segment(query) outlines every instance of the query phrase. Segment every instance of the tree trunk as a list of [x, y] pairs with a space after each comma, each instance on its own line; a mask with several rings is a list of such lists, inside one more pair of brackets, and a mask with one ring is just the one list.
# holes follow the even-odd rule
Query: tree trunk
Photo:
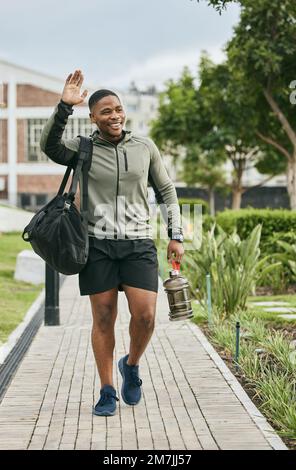
[[243, 174], [245, 170], [246, 166], [246, 155], [242, 156], [239, 158], [234, 154], [231, 158], [234, 170], [234, 175], [232, 185], [232, 210], [240, 209], [243, 190], [242, 186], [242, 182]]
[[233, 210], [237, 210], [241, 208], [241, 204], [242, 196], [243, 191], [241, 187], [235, 187], [237, 188], [233, 188], [232, 197], [232, 208]]
[[[264, 95], [270, 106], [273, 111], [280, 122], [284, 130], [292, 144], [295, 150], [296, 144], [296, 134], [288, 120], [279, 107], [279, 106], [273, 98], [272, 94], [266, 89], [263, 90]], [[294, 151], [294, 155], [295, 157], [295, 153]]]
[[210, 214], [213, 218], [215, 215], [215, 202], [214, 191], [213, 189], [209, 189], [209, 202], [210, 210]]
[[293, 157], [288, 161], [287, 174], [287, 187], [290, 200], [290, 204], [291, 210], [296, 210], [296, 147], [294, 150]]

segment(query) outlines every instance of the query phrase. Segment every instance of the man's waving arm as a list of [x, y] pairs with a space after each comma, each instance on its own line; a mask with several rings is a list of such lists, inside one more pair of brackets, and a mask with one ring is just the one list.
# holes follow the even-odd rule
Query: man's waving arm
[[79, 70], [68, 76], [64, 87], [61, 99], [42, 131], [40, 145], [41, 149], [49, 158], [57, 163], [64, 165], [68, 165], [70, 160], [74, 167], [76, 162], [78, 147], [79, 149], [79, 138], [63, 140], [62, 137], [68, 118], [73, 112], [73, 105], [79, 104], [83, 102], [87, 94], [86, 89], [80, 96], [80, 89], [83, 82], [83, 74]]

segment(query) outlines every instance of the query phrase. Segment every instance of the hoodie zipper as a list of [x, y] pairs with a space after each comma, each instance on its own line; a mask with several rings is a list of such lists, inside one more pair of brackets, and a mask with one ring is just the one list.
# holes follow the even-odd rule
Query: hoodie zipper
[[116, 200], [115, 211], [116, 229], [116, 233], [117, 231], [117, 216], [118, 206], [117, 201], [119, 189], [119, 160], [117, 146], [115, 146], [116, 155], [117, 165], [117, 177], [116, 194]]
[[115, 229], [115, 235], [117, 239], [117, 220], [118, 204], [117, 200], [119, 189], [119, 160], [117, 146], [103, 138], [99, 136], [99, 140], [100, 139], [106, 142], [115, 148], [116, 157], [117, 167], [117, 172], [116, 191], [115, 210], [115, 224], [116, 222]]
[[[119, 189], [119, 159], [117, 145], [115, 145], [103, 138], [99, 136], [99, 140], [100, 139], [108, 143], [114, 147], [115, 148], [117, 165], [117, 173], [116, 192], [115, 211], [115, 219], [116, 223], [115, 230], [117, 236], [117, 225], [118, 205], [118, 201], [117, 201]], [[127, 157], [127, 153], [125, 148], [123, 148], [124, 157], [125, 165], [125, 171], [128, 171], [128, 164]]]
[[125, 166], [125, 170], [127, 173], [128, 169], [128, 166], [127, 153], [125, 148], [123, 148], [124, 158]]

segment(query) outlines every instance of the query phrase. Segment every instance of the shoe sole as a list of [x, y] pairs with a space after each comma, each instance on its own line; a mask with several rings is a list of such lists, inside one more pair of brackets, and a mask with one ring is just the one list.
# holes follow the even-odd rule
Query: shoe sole
[[131, 405], [136, 405], [140, 402], [141, 398], [141, 396], [139, 400], [140, 401], [134, 402], [129, 402], [126, 398], [123, 391], [125, 383], [124, 375], [123, 370], [123, 358], [119, 360], [118, 365], [120, 373], [122, 377], [123, 381], [121, 389], [121, 394], [123, 399], [126, 404]]
[[100, 416], [114, 416], [116, 414], [116, 410], [114, 410], [114, 412], [107, 411], [103, 412], [97, 412], [94, 408], [93, 410], [93, 415]]

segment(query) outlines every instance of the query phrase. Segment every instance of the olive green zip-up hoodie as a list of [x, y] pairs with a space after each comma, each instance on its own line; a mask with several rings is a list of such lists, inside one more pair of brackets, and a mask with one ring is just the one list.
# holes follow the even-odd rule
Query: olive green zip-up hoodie
[[[152, 228], [149, 222], [150, 218], [148, 199], [148, 181], [153, 187], [157, 201], [161, 206], [162, 215], [167, 224], [168, 236], [182, 233], [179, 205], [175, 188], [167, 173], [163, 161], [155, 144], [152, 140], [146, 137], [133, 135], [130, 131], [124, 131], [124, 138], [116, 145], [102, 138], [97, 130], [92, 134], [93, 144], [93, 150], [92, 161], [88, 176], [88, 227], [89, 235], [101, 238], [126, 238], [130, 239], [145, 238], [152, 238]], [[63, 141], [62, 137], [69, 115], [73, 113], [73, 108], [60, 101], [43, 129], [40, 143], [41, 149], [51, 160], [63, 165], [74, 164], [77, 160], [80, 137]], [[80, 192], [82, 195], [82, 174], [80, 180]]]

